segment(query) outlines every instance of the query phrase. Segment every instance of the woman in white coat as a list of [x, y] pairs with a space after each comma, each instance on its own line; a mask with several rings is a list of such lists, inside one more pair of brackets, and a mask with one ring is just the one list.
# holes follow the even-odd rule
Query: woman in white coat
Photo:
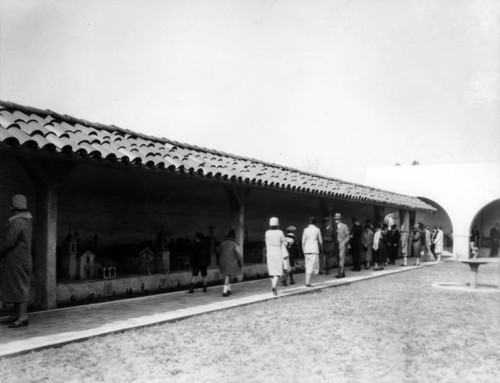
[[268, 272], [269, 276], [271, 276], [272, 288], [272, 292], [276, 297], [277, 293], [276, 287], [278, 281], [283, 275], [283, 262], [284, 258], [287, 258], [288, 254], [286, 250], [286, 239], [283, 232], [279, 228], [279, 221], [277, 217], [272, 217], [269, 224], [270, 228], [265, 232], [266, 253]]

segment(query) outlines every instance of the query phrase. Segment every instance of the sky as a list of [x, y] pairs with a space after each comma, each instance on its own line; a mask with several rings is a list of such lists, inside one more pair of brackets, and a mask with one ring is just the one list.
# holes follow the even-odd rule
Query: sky
[[0, 99], [106, 124], [111, 124], [138, 132], [254, 158], [357, 183], [365, 183], [365, 169], [370, 166], [409, 165], [415, 160], [424, 165], [500, 161], [500, 2], [492, 0], [192, 0], [0, 0]]

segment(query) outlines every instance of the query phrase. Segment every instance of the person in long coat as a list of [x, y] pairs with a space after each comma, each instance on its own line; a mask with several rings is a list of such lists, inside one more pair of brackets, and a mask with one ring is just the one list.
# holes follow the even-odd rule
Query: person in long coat
[[420, 228], [418, 224], [415, 224], [414, 227], [412, 234], [412, 251], [413, 255], [416, 259], [414, 266], [420, 266], [421, 248], [421, 233]]
[[4, 303], [14, 304], [15, 308], [17, 312], [17, 316], [12, 316], [2, 322], [8, 323], [10, 328], [15, 328], [27, 326], [29, 322], [27, 314], [27, 310], [29, 299], [30, 283], [32, 268], [32, 257], [31, 250], [33, 230], [32, 229], [32, 217], [27, 208], [27, 201], [25, 196], [21, 195], [13, 195], [10, 209], [14, 213], [9, 220], [5, 232], [4, 237], [0, 243], [0, 264], [2, 264], [0, 288], [1, 300]]
[[362, 240], [361, 238], [363, 249], [363, 261], [365, 264], [365, 269], [369, 269], [372, 259], [372, 250], [373, 240], [374, 234], [371, 229], [371, 224], [367, 223], [365, 226], [362, 236]]
[[401, 227], [400, 245], [401, 249], [401, 253], [403, 257], [403, 264], [401, 264], [402, 268], [407, 266], [408, 248], [408, 242], [409, 234], [405, 224], [402, 224]]
[[203, 292], [207, 292], [207, 274], [208, 276], [207, 268], [210, 263], [211, 254], [210, 253], [210, 249], [207, 242], [206, 243], [205, 236], [201, 233], [196, 233], [195, 236], [193, 249], [191, 253], [190, 259], [190, 263], [192, 270], [192, 275], [189, 293], [194, 293], [195, 281], [198, 274], [201, 274], [203, 283]]
[[442, 227], [437, 227], [437, 230], [436, 235], [434, 241], [434, 246], [435, 244], [434, 250], [436, 255], [437, 261], [441, 261], [441, 258], [444, 246], [444, 234], [441, 228]]
[[270, 228], [265, 232], [266, 255], [268, 273], [271, 277], [272, 291], [273, 295], [277, 296], [277, 292], [276, 288], [278, 280], [283, 276], [284, 262], [286, 259], [286, 267], [290, 268], [288, 260], [288, 252], [286, 248], [286, 239], [283, 232], [279, 228], [279, 221], [277, 217], [272, 217], [269, 222]]
[[239, 245], [235, 238], [235, 233], [234, 229], [230, 229], [227, 234], [226, 238], [219, 244], [219, 264], [220, 272], [224, 277], [224, 287], [222, 296], [225, 297], [231, 295], [232, 291], [231, 292], [230, 278], [238, 276], [242, 273], [243, 259], [239, 249]]

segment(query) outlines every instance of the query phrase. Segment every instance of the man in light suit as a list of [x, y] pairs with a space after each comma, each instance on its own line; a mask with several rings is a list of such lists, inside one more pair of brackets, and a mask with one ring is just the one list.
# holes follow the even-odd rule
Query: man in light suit
[[311, 274], [319, 274], [319, 255], [321, 250], [323, 246], [323, 242], [321, 232], [319, 228], [315, 224], [316, 222], [314, 217], [310, 217], [308, 227], [304, 229], [302, 237], [302, 249], [304, 254], [305, 260], [305, 283], [307, 288], [312, 286], [310, 283]]
[[345, 265], [345, 258], [347, 251], [347, 247], [350, 240], [350, 233], [349, 229], [347, 225], [341, 222], [342, 217], [340, 213], [336, 213], [334, 217], [335, 224], [337, 225], [337, 241], [339, 248], [339, 269], [336, 278], [344, 278], [345, 276], [344, 263]]

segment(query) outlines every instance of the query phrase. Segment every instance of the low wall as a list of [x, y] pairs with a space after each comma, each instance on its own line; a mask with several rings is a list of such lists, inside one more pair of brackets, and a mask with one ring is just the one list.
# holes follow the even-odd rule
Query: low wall
[[[124, 297], [131, 294], [135, 295], [148, 293], [153, 294], [175, 289], [189, 286], [191, 281], [192, 271], [176, 271], [164, 274], [138, 275], [113, 279], [101, 280], [83, 280], [57, 284], [57, 298], [58, 306], [82, 302], [90, 300], [94, 300], [104, 299], [112, 297]], [[255, 278], [259, 276], [264, 276], [267, 272], [267, 264], [253, 264], [243, 266], [243, 274], [239, 276], [238, 280], [240, 281], [244, 278]], [[217, 283], [223, 280], [218, 267], [209, 267], [207, 279], [209, 283]], [[197, 280], [201, 280], [200, 276]]]

